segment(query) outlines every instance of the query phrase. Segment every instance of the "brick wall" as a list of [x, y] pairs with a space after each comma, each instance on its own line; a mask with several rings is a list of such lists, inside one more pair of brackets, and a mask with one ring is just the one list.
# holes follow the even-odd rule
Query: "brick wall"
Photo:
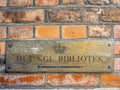
[[[120, 87], [120, 0], [1, 0], [0, 3], [0, 59], [0, 85], [1, 87], [8, 86], [16, 86], [20, 88], [21, 84], [23, 86], [39, 86], [39, 88], [54, 87], [60, 87], [64, 86], [69, 87], [92, 88], [115, 87]], [[62, 40], [77, 39], [75, 40], [84, 39], [84, 40], [91, 39], [96, 39], [107, 40], [112, 39], [115, 41], [114, 44], [114, 63], [114, 72], [112, 73], [35, 73], [31, 74], [23, 73], [9, 73], [5, 72], [5, 57], [6, 53], [5, 50], [5, 46], [6, 40], [16, 40], [25, 39], [33, 39], [48, 40], [53, 39], [57, 40], [62, 39]]]

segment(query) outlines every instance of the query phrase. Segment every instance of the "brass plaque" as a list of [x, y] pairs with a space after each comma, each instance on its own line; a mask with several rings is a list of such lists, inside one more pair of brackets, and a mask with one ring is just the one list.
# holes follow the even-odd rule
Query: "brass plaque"
[[114, 65], [113, 42], [112, 40], [88, 40], [87, 41], [79, 40], [74, 41], [72, 40], [67, 41], [65, 40], [55, 40], [57, 41], [51, 40], [30, 40], [14, 41], [10, 40], [12, 41], [7, 41], [6, 58], [6, 71], [11, 72], [27, 72], [25, 73], [32, 72], [113, 72]]

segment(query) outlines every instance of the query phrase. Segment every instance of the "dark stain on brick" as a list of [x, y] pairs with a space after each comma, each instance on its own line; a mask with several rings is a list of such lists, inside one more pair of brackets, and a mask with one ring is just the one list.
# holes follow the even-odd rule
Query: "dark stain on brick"
[[35, 19], [36, 22], [41, 21], [40, 17], [38, 16], [36, 16]]
[[74, 22], [89, 21], [97, 21], [98, 19], [98, 15], [96, 14], [98, 10], [96, 9], [89, 9], [85, 8], [87, 9], [65, 9], [53, 10], [49, 10], [48, 14], [48, 18], [49, 22], [63, 22], [61, 23], [66, 22]]
[[49, 16], [49, 20], [53, 22], [59, 22], [57, 21], [62, 22], [75, 22], [73, 21], [80, 22], [81, 20], [81, 15], [79, 11], [80, 10], [75, 10], [69, 9], [71, 10], [67, 9], [65, 10], [59, 10], [49, 11], [48, 16]]
[[4, 15], [5, 19], [3, 22], [6, 22], [7, 18], [9, 21], [7, 22], [19, 23], [19, 22], [23, 22], [22, 18], [26, 17], [25, 16], [25, 12], [23, 11], [5, 11], [7, 12], [3, 12], [3, 17]]

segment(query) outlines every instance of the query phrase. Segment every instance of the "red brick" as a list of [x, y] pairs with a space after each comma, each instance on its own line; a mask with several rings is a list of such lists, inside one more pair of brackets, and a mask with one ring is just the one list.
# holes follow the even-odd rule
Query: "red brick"
[[98, 75], [94, 75], [90, 74], [91, 75], [87, 74], [47, 74], [47, 83], [53, 86], [80, 86], [87, 87], [94, 86], [98, 86]]
[[36, 5], [39, 6], [51, 6], [58, 5], [59, 1], [60, 0], [36, 0]]
[[36, 75], [28, 74], [27, 75], [21, 74], [2, 74], [4, 75], [0, 75], [0, 84], [3, 85], [1, 84], [8, 85], [32, 85], [37, 86], [44, 85], [45, 81], [45, 78], [43, 74], [34, 74]]
[[33, 0], [9, 0], [9, 6], [32, 6], [33, 4]]
[[5, 42], [0, 42], [0, 55], [5, 55]]
[[9, 28], [10, 32], [10, 38], [32, 38], [33, 36], [33, 27], [31, 26], [14, 26]]
[[0, 2], [0, 6], [6, 6], [7, 4], [7, 0], [1, 0]]
[[37, 26], [36, 29], [36, 37], [39, 38], [59, 38], [60, 37], [59, 33], [60, 35], [59, 30], [59, 26]]
[[4, 27], [0, 26], [0, 38], [6, 38], [6, 27]]
[[65, 38], [86, 38], [87, 37], [86, 30], [86, 26], [84, 25], [74, 25], [70, 26], [63, 26], [62, 29], [62, 37]]
[[120, 75], [118, 74], [104, 74], [101, 76], [102, 86], [105, 87], [120, 87]]
[[120, 58], [115, 58], [115, 70], [120, 70]]
[[115, 44], [115, 54], [120, 54], [120, 42], [118, 41], [116, 41]]
[[30, 23], [37, 22], [43, 22], [44, 20], [44, 11], [41, 9], [37, 9], [33, 10], [23, 10], [13, 11], [15, 10], [9, 11], [0, 11], [0, 22], [3, 23], [3, 22], [6, 23], [22, 23], [26, 22], [27, 23], [32, 22]]
[[116, 38], [120, 38], [120, 25], [116, 25], [115, 27], [114, 25], [114, 37]]

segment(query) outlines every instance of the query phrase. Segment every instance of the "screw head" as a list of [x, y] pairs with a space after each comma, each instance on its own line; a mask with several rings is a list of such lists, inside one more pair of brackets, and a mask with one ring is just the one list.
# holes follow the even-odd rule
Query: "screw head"
[[111, 69], [111, 66], [108, 66], [108, 69]]
[[9, 43], [8, 46], [10, 48], [14, 47], [13, 46], [13, 43]]
[[11, 69], [11, 66], [8, 66], [8, 69]]
[[112, 44], [108, 44], [109, 48], [111, 45]]

